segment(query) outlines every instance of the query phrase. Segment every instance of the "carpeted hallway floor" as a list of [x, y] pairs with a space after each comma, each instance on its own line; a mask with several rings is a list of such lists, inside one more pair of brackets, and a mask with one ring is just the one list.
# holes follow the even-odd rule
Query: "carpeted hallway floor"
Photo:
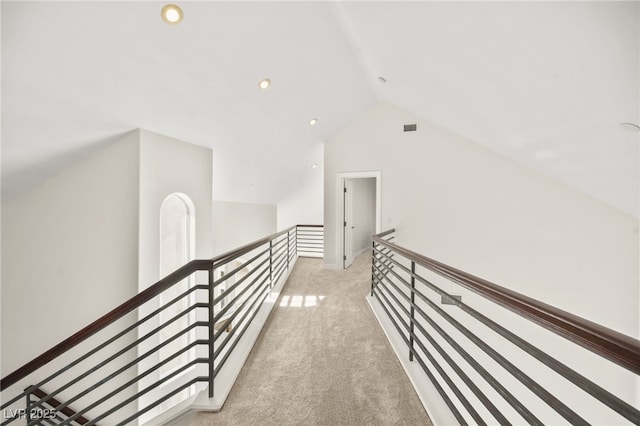
[[348, 270], [339, 272], [322, 270], [322, 259], [299, 259], [282, 293], [279, 301], [238, 378], [222, 410], [218, 413], [199, 413], [192, 422], [192, 426], [215, 425], [415, 425], [431, 424], [418, 398], [365, 299], [370, 283], [370, 259], [366, 254], [358, 258]]

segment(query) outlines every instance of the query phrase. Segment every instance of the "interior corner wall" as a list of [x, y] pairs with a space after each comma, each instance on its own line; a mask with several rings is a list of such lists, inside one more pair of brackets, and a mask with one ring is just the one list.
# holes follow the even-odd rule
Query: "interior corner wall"
[[[325, 264], [334, 264], [337, 250], [336, 227], [337, 208], [336, 173], [367, 170], [382, 170], [382, 230], [396, 227], [398, 242], [423, 254], [633, 336], [638, 336], [638, 219], [633, 217], [429, 122], [387, 103], [380, 103], [329, 141], [325, 147]], [[405, 123], [417, 123], [418, 132], [403, 133]]]
[[198, 146], [146, 130], [140, 129], [140, 147], [139, 250], [139, 291], [145, 289], [160, 279], [160, 208], [166, 197], [174, 193], [180, 193], [189, 197], [195, 208], [195, 248], [194, 259], [204, 259], [213, 257], [212, 230], [212, 153], [211, 149]]
[[[277, 229], [282, 230], [295, 225], [302, 224], [323, 224], [324, 178], [323, 169], [323, 165], [316, 163], [318, 167], [314, 168], [309, 167], [307, 180], [297, 187], [292, 187], [285, 198], [279, 201], [277, 205]], [[313, 149], [313, 155], [322, 158], [324, 147], [322, 143]]]
[[218, 201], [214, 201], [212, 214], [213, 220], [213, 248], [214, 256], [221, 254], [260, 239], [276, 232], [277, 228], [277, 209], [275, 205], [271, 205]]
[[49, 179], [39, 187], [2, 205], [2, 375], [9, 373], [136, 294], [138, 270], [138, 168], [139, 150], [137, 132], [131, 132], [122, 139]]
[[[376, 170], [381, 171], [381, 230], [396, 228], [396, 243], [435, 259], [631, 336], [638, 336], [639, 298], [639, 260], [638, 219], [470, 141], [465, 138], [387, 103], [380, 103], [329, 140], [325, 146], [325, 264], [327, 268], [337, 264], [340, 197], [336, 192], [336, 173]], [[594, 356], [577, 355], [568, 350], [564, 355], [572, 366], [579, 364], [580, 372], [591, 371], [627, 401], [632, 401], [637, 390], [635, 378], [610, 375], [607, 369], [591, 368]], [[417, 123], [417, 132], [403, 132], [403, 124]], [[473, 300], [474, 295], [461, 290], [464, 300]], [[551, 334], [549, 342], [564, 340]]]

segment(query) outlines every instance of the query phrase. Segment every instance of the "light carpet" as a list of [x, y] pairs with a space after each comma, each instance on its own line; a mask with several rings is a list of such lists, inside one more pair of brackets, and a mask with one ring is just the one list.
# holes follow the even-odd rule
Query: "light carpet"
[[200, 413], [191, 421], [193, 426], [218, 425], [432, 425], [415, 392], [365, 299], [370, 285], [371, 268], [369, 255], [359, 256], [349, 269], [340, 272], [323, 270], [321, 259], [299, 258], [263, 331], [239, 376], [222, 410], [217, 413]]

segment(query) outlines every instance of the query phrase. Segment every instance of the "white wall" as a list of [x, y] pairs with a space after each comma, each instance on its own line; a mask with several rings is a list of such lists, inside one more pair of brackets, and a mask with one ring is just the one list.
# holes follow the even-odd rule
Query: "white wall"
[[[325, 265], [335, 265], [339, 241], [337, 237], [340, 195], [336, 193], [336, 173], [371, 170], [381, 170], [382, 229], [397, 228], [397, 243], [426, 255], [632, 336], [638, 336], [639, 263], [637, 219], [549, 178], [545, 177], [447, 130], [386, 103], [380, 103], [326, 143], [325, 154]], [[628, 401], [634, 399], [635, 381], [617, 376], [615, 380], [599, 377], [621, 392]], [[594, 370], [583, 355], [569, 358], [570, 365], [585, 363], [584, 370]], [[403, 124], [417, 123], [418, 132], [403, 133]]]
[[354, 255], [371, 248], [371, 237], [375, 232], [375, 210], [376, 212], [375, 187], [376, 183], [375, 178], [358, 178], [353, 180], [353, 226], [355, 226], [353, 234], [353, 249]]
[[[277, 203], [277, 226], [278, 230], [282, 230], [294, 225], [301, 224], [323, 224], [324, 181], [323, 164], [321, 160], [324, 154], [324, 144], [318, 144], [314, 148], [304, 164], [307, 168], [306, 180], [302, 182], [290, 182], [290, 188], [286, 196]], [[311, 164], [316, 164], [317, 168], [311, 168]]]
[[138, 149], [136, 132], [132, 132], [121, 140], [51, 178], [35, 190], [2, 205], [2, 253], [2, 372], [4, 376], [134, 295], [137, 291], [138, 197]]
[[139, 285], [141, 290], [153, 284], [160, 279], [159, 272], [159, 247], [160, 207], [165, 198], [173, 193], [181, 193], [187, 195], [195, 206], [195, 258], [202, 259], [213, 257], [212, 226], [212, 150], [145, 130], [140, 130], [140, 187], [139, 250], [140, 262]]
[[[136, 132], [132, 132], [120, 140], [52, 177], [39, 187], [3, 205], [2, 240], [2, 376], [7, 374], [44, 352], [136, 294], [138, 274], [138, 171], [139, 147]], [[14, 388], [20, 390], [67, 364], [76, 357], [92, 349], [106, 339], [105, 334], [99, 333], [17, 384]], [[134, 373], [127, 371], [97, 390], [104, 394], [131, 379]], [[64, 401], [89, 385], [82, 382], [57, 397]], [[133, 340], [133, 336], [127, 335], [110, 346], [110, 354]], [[111, 364], [111, 369], [131, 361], [134, 355], [129, 352]], [[129, 406], [118, 411], [115, 417], [122, 419], [132, 414], [133, 407]], [[50, 392], [62, 385], [57, 379], [42, 388]], [[88, 397], [74, 402], [73, 406], [83, 408], [89, 404]], [[133, 395], [133, 388], [128, 388], [118, 395], [123, 399]], [[128, 316], [118, 322], [120, 327], [130, 323], [132, 317]], [[112, 328], [106, 328], [107, 337], [112, 337], [115, 333]], [[104, 359], [108, 354], [102, 353], [96, 356]], [[89, 361], [93, 366], [97, 362], [95, 357]], [[92, 384], [98, 379], [88, 376]]]
[[277, 210], [275, 205], [270, 205], [217, 201], [213, 201], [213, 249], [214, 255], [218, 255], [267, 236], [276, 232]]

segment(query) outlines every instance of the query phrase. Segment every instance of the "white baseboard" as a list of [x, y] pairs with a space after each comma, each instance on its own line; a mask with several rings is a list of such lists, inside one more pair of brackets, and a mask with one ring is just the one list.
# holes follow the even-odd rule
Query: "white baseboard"
[[368, 246], [358, 250], [356, 253], [355, 252], [353, 257], [356, 258], [363, 254], [367, 252], [369, 252], [373, 249], [369, 246]]
[[459, 423], [455, 417], [448, 408], [445, 402], [417, 362], [409, 362], [408, 349], [405, 343], [386, 314], [380, 303], [375, 297], [368, 294], [366, 298], [371, 308], [408, 377], [432, 422], [434, 426], [443, 425], [453, 425]]

